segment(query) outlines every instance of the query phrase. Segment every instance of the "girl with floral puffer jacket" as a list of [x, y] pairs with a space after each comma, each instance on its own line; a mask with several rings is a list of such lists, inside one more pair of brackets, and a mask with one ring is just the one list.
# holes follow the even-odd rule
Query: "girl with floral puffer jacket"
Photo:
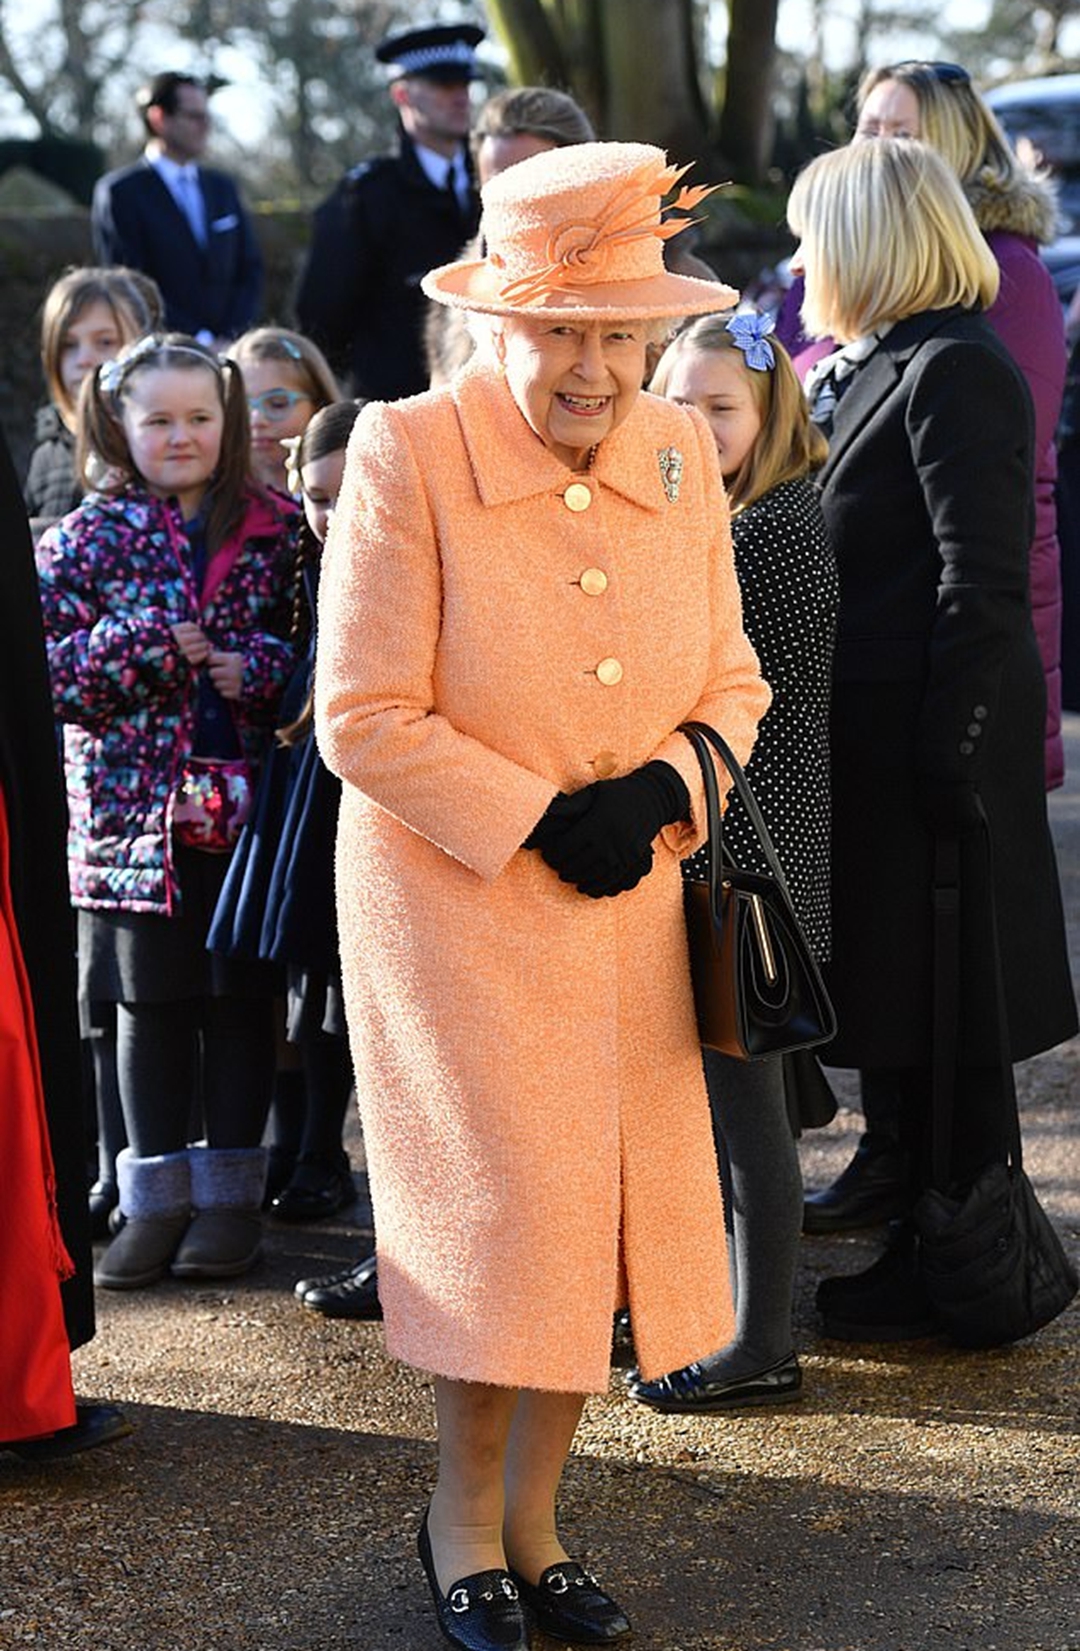
[[[115, 1006], [118, 1086], [128, 1144], [115, 1158], [122, 1227], [95, 1266], [95, 1283], [111, 1289], [141, 1288], [170, 1271], [179, 1278], [230, 1277], [247, 1270], [259, 1254], [267, 1155], [262, 1143], [275, 1071], [273, 982], [251, 966], [211, 957], [205, 940], [258, 760], [269, 742], [281, 691], [293, 665], [290, 642], [296, 512], [292, 505], [253, 487], [248, 478], [249, 431], [244, 383], [236, 365], [182, 335], [150, 335], [99, 367], [80, 392], [79, 455], [98, 459], [103, 486], [42, 536], [38, 562], [55, 711], [64, 724], [71, 890], [78, 913], [79, 987], [84, 1002]], [[193, 1097], [199, 1095], [201, 1140], [192, 1145]]]
[[69, 876], [76, 907], [170, 913], [179, 895], [167, 824], [170, 799], [182, 761], [191, 753], [195, 727], [197, 674], [186, 661], [170, 627], [182, 620], [197, 620], [221, 648], [242, 653], [244, 690], [233, 711], [244, 754], [256, 764], [267, 747], [283, 687], [292, 669], [289, 586], [297, 515], [289, 502], [250, 493], [241, 525], [210, 562], [200, 610], [193, 610], [191, 584], [183, 565], [184, 526], [176, 501], [160, 499], [133, 485], [117, 495], [94, 494], [44, 535], [37, 555], [55, 708], [64, 730], [69, 806]]

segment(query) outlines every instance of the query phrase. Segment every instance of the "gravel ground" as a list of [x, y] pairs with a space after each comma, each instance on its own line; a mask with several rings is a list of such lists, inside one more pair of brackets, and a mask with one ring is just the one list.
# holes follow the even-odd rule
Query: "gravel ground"
[[[618, 1371], [607, 1394], [590, 1399], [565, 1482], [564, 1521], [573, 1546], [629, 1608], [643, 1651], [1080, 1651], [1080, 1307], [1027, 1344], [987, 1354], [960, 1353], [934, 1341], [876, 1349], [825, 1342], [817, 1334], [812, 1292], [826, 1273], [855, 1270], [874, 1254], [874, 1235], [805, 1240], [796, 1318], [806, 1389], [800, 1404], [715, 1419], [663, 1418], [625, 1399]], [[0, 1646], [79, 1651], [432, 1651], [441, 1641], [415, 1556], [414, 1537], [434, 1473], [433, 1417], [429, 1384], [386, 1358], [380, 1326], [327, 1322], [295, 1305], [292, 1281], [352, 1260], [370, 1227], [363, 1197], [346, 1221], [303, 1228], [270, 1227], [263, 1263], [233, 1287], [204, 1290], [172, 1281], [133, 1295], [99, 1293], [99, 1334], [73, 1361], [80, 1396], [121, 1402], [139, 1429], [117, 1445], [46, 1469], [0, 1454]], [[1080, 1259], [1080, 1149], [1075, 1122], [1080, 1039], [1024, 1065], [1019, 1074], [1029, 1169], [1073, 1256]], [[1052, 800], [1074, 953], [1080, 953], [1080, 717], [1067, 723], [1073, 781]], [[803, 1140], [806, 1181], [820, 1185], [847, 1162], [859, 1117], [845, 1105], [833, 1125]]]

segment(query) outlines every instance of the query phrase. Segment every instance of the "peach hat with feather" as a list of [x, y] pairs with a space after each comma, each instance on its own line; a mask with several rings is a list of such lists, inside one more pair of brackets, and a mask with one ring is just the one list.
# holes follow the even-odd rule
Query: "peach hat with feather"
[[[586, 319], [610, 317], [648, 319], [705, 313], [733, 308], [739, 294], [722, 283], [668, 272], [663, 259], [663, 243], [695, 221], [689, 217], [662, 217], [662, 204], [689, 169], [670, 165], [663, 150], [641, 143], [596, 142], [572, 145], [540, 153], [497, 174], [483, 189], [481, 232], [487, 255], [481, 260], [462, 260], [431, 270], [420, 283], [428, 297], [446, 305], [493, 314]], [[690, 212], [718, 186], [680, 187], [669, 203], [669, 211]]]

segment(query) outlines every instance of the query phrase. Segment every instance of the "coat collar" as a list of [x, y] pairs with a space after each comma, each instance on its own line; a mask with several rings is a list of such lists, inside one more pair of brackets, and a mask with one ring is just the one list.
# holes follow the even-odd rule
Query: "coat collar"
[[824, 487], [883, 401], [892, 393], [912, 358], [928, 339], [962, 315], [970, 313], [958, 305], [947, 309], [923, 312], [895, 322], [874, 352], [856, 374], [850, 388], [840, 401], [835, 416], [828, 460], [818, 475], [818, 485]]
[[[489, 366], [468, 365], [455, 379], [451, 391], [480, 498], [484, 506], [495, 506], [564, 490], [573, 479], [582, 480], [553, 455], [529, 426], [513, 398], [504, 378]], [[660, 467], [652, 450], [664, 446], [661, 430], [650, 443], [651, 398], [643, 393], [619, 428], [599, 445], [590, 476], [640, 508], [658, 512], [667, 507]], [[641, 462], [646, 452], [653, 463]]]

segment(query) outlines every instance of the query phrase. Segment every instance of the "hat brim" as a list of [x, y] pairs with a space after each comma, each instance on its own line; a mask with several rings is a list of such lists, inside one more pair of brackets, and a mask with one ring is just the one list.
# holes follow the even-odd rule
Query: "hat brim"
[[600, 318], [606, 316], [634, 319], [653, 319], [709, 313], [733, 308], [738, 302], [739, 293], [725, 284], [665, 271], [642, 280], [585, 284], [572, 290], [547, 292], [542, 303], [514, 304], [500, 298], [500, 291], [506, 284], [506, 274], [485, 261], [459, 261], [433, 269], [424, 276], [420, 285], [427, 296], [444, 305], [488, 314], [548, 318]]

